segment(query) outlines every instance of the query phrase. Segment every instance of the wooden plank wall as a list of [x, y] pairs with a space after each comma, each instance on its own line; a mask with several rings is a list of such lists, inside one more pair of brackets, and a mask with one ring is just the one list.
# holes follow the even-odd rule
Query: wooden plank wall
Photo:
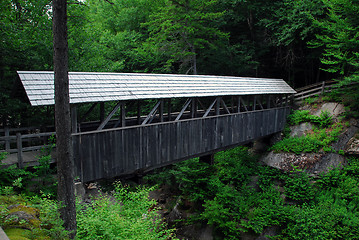
[[182, 159], [186, 159], [208, 153], [223, 149], [263, 137], [283, 130], [287, 114], [289, 114], [289, 107], [283, 107], [279, 108], [201, 118], [190, 119], [174, 122], [169, 122], [89, 132], [72, 134], [75, 166], [75, 175], [81, 178], [83, 182], [91, 181], [103, 178], [108, 178], [122, 175], [132, 173], [140, 169], [153, 168], [171, 163]]

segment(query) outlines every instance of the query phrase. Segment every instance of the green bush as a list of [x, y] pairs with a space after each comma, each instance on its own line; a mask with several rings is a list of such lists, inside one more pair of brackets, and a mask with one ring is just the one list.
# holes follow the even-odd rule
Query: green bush
[[335, 168], [325, 173], [327, 174], [321, 174], [321, 176], [317, 181], [317, 185], [322, 189], [328, 189], [335, 188], [339, 187], [340, 182], [341, 182], [347, 177], [344, 171], [343, 171], [339, 168]]
[[[197, 169], [201, 176], [208, 175], [208, 181], [204, 189], [211, 188], [211, 193], [204, 198], [203, 211], [195, 219], [204, 221], [214, 226], [215, 236], [219, 239], [241, 239], [243, 231], [259, 234], [269, 227], [277, 226], [279, 231], [277, 236], [272, 237], [272, 239], [359, 239], [359, 160], [355, 158], [349, 159], [348, 165], [342, 168], [335, 168], [325, 174], [320, 175], [317, 179], [313, 179], [304, 172], [295, 169], [292, 173], [285, 173], [267, 166], [259, 166], [255, 157], [251, 156], [246, 148], [239, 147], [216, 154], [214, 167], [209, 168], [205, 166], [203, 170]], [[314, 129], [314, 133], [321, 142], [332, 141], [339, 132], [340, 124], [329, 130], [318, 128]], [[192, 168], [201, 167], [195, 159], [184, 164], [185, 168], [175, 167], [177, 171], [188, 170], [187, 166], [191, 166], [190, 172], [194, 172]], [[199, 189], [201, 185], [191, 186], [191, 190], [181, 190], [186, 194], [194, 189]], [[250, 176], [257, 176], [258, 181], [251, 181], [251, 188], [248, 184]], [[258, 188], [253, 188], [252, 184], [257, 184]], [[185, 176], [182, 172], [179, 176]], [[197, 184], [203, 184], [200, 180]], [[183, 181], [179, 179], [175, 181]]]
[[286, 179], [285, 187], [285, 195], [289, 198], [293, 200], [296, 200], [300, 202], [307, 202], [313, 200], [315, 194], [313, 185], [311, 182], [311, 180], [308, 175], [304, 171], [296, 170], [295, 168], [292, 175]]
[[328, 127], [332, 124], [333, 120], [333, 119], [329, 112], [327, 111], [322, 111], [319, 116], [311, 115], [309, 110], [294, 110], [288, 117], [287, 121], [289, 125], [296, 125], [302, 122], [311, 122], [319, 125], [320, 128], [324, 128]]
[[289, 221], [287, 226], [283, 231], [279, 239], [324, 239], [359, 239], [359, 216], [358, 211], [345, 201], [332, 198], [330, 194], [322, 194], [319, 201], [316, 205], [304, 204], [295, 211]]
[[318, 101], [318, 96], [317, 95], [314, 97], [309, 97], [304, 99], [304, 104], [309, 105], [313, 104], [314, 102]]
[[321, 143], [322, 142], [315, 137], [307, 136], [302, 136], [300, 137], [292, 137], [286, 138], [276, 143], [276, 144], [269, 148], [269, 150], [273, 150], [275, 152], [292, 152], [298, 154], [303, 153], [316, 152], [322, 147]]
[[201, 215], [201, 219], [206, 220], [210, 224], [214, 226], [217, 232], [221, 234], [223, 238], [228, 239], [240, 239], [240, 230], [242, 229], [239, 224], [241, 219], [245, 217], [246, 213], [250, 210], [250, 207], [255, 200], [255, 197], [252, 190], [247, 188], [243, 188], [240, 190], [238, 190], [232, 186], [221, 184], [216, 195], [213, 200], [207, 200], [204, 205], [204, 210]]
[[238, 187], [242, 186], [248, 182], [248, 177], [254, 174], [255, 172], [256, 161], [255, 157], [248, 154], [248, 149], [243, 147], [236, 147], [238, 148], [231, 149], [226, 151], [220, 152], [215, 155], [216, 172], [220, 180], [225, 184], [229, 184]]
[[308, 110], [295, 110], [288, 116], [287, 121], [289, 125], [296, 125], [302, 122], [309, 122], [310, 120], [310, 111]]
[[6, 158], [7, 153], [2, 152], [4, 153], [0, 153], [0, 187], [3, 188], [8, 187], [12, 187], [14, 190], [21, 191], [25, 189], [25, 185], [24, 183], [28, 182], [30, 179], [34, 177], [34, 176], [35, 175], [25, 168], [26, 169], [20, 169], [15, 165], [8, 166], [4, 166], [5, 164], [1, 162]]
[[332, 152], [334, 151], [330, 145], [332, 143], [337, 140], [339, 135], [343, 129], [343, 125], [340, 123], [336, 123], [332, 125], [330, 129], [324, 128], [313, 128], [312, 133], [298, 137], [288, 137], [276, 143], [268, 149], [271, 151], [278, 152], [292, 152], [297, 154], [304, 153], [317, 152], [321, 150], [325, 152]]
[[194, 202], [204, 202], [204, 200], [213, 197], [214, 193], [217, 190], [209, 186], [210, 180], [214, 173], [213, 171], [213, 167], [207, 163], [199, 161], [199, 158], [195, 158], [177, 164], [170, 172], [174, 176], [179, 188], [184, 196], [188, 199]]
[[114, 199], [106, 195], [101, 195], [93, 199], [89, 205], [77, 204], [77, 223], [78, 221], [77, 235], [78, 239], [112, 239], [151, 239], [155, 240], [162, 239], [174, 239], [173, 234], [173, 230], [167, 230], [162, 220], [154, 207], [156, 201], [148, 199], [148, 194], [151, 188], [140, 187], [135, 191], [130, 191], [128, 187], [124, 186], [120, 183], [116, 183], [114, 192], [113, 193]]

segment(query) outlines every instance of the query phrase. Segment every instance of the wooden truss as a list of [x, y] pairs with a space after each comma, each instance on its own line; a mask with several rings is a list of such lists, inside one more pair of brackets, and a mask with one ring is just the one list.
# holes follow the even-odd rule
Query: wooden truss
[[[209, 98], [204, 98], [194, 97], [186, 99], [182, 107], [173, 113], [173, 105], [170, 99], [161, 99], [157, 101], [147, 115], [142, 115], [142, 100], [128, 101], [119, 101], [105, 118], [105, 112], [104, 103], [93, 103], [78, 122], [77, 117], [76, 105], [72, 107], [71, 113], [72, 117], [72, 124], [73, 132], [78, 132], [81, 130], [88, 131], [84, 122], [97, 105], [100, 104], [100, 121], [97, 126], [90, 129], [95, 130], [101, 130], [107, 128], [114, 128], [138, 125], [145, 125], [160, 122], [179, 121], [184, 119], [201, 118], [205, 118], [210, 116], [214, 116], [253, 111], [260, 111], [266, 109], [288, 106], [289, 100], [288, 95], [275, 95], [256, 95], [236, 96], [226, 97], [220, 96]], [[136, 116], [126, 117], [126, 109], [133, 108], [137, 112]], [[116, 114], [119, 110], [121, 114]], [[114, 116], [119, 116], [114, 120]]]

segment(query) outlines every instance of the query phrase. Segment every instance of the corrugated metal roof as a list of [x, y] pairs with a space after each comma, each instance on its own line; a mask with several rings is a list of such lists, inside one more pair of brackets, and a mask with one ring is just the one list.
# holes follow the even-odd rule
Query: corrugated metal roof
[[[153, 99], [183, 97], [197, 97], [216, 96], [239, 95], [268, 94], [290, 94], [295, 92], [286, 82], [281, 79], [271, 79], [244, 77], [235, 77], [196, 75], [151, 74], [139, 73], [102, 73], [80, 72], [69, 72], [70, 94], [70, 103], [77, 103], [100, 102], [120, 100]], [[54, 104], [54, 76], [53, 72], [39, 72], [17, 71], [32, 106], [49, 105]]]

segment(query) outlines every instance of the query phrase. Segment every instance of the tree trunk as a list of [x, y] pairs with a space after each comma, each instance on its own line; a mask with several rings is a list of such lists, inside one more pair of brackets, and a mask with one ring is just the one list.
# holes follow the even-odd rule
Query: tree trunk
[[193, 74], [196, 75], [197, 75], [197, 58], [195, 49], [193, 45], [191, 45], [191, 52], [193, 53], [192, 60]]
[[74, 238], [76, 234], [76, 214], [74, 188], [74, 184], [71, 139], [71, 120], [70, 113], [69, 90], [68, 65], [67, 21], [67, 11], [66, 0], [53, 0], [53, 30], [54, 62], [55, 96], [55, 111], [56, 137], [58, 184], [58, 199], [61, 204], [60, 211], [61, 217], [64, 222], [64, 226], [66, 230], [70, 231], [70, 238]]

